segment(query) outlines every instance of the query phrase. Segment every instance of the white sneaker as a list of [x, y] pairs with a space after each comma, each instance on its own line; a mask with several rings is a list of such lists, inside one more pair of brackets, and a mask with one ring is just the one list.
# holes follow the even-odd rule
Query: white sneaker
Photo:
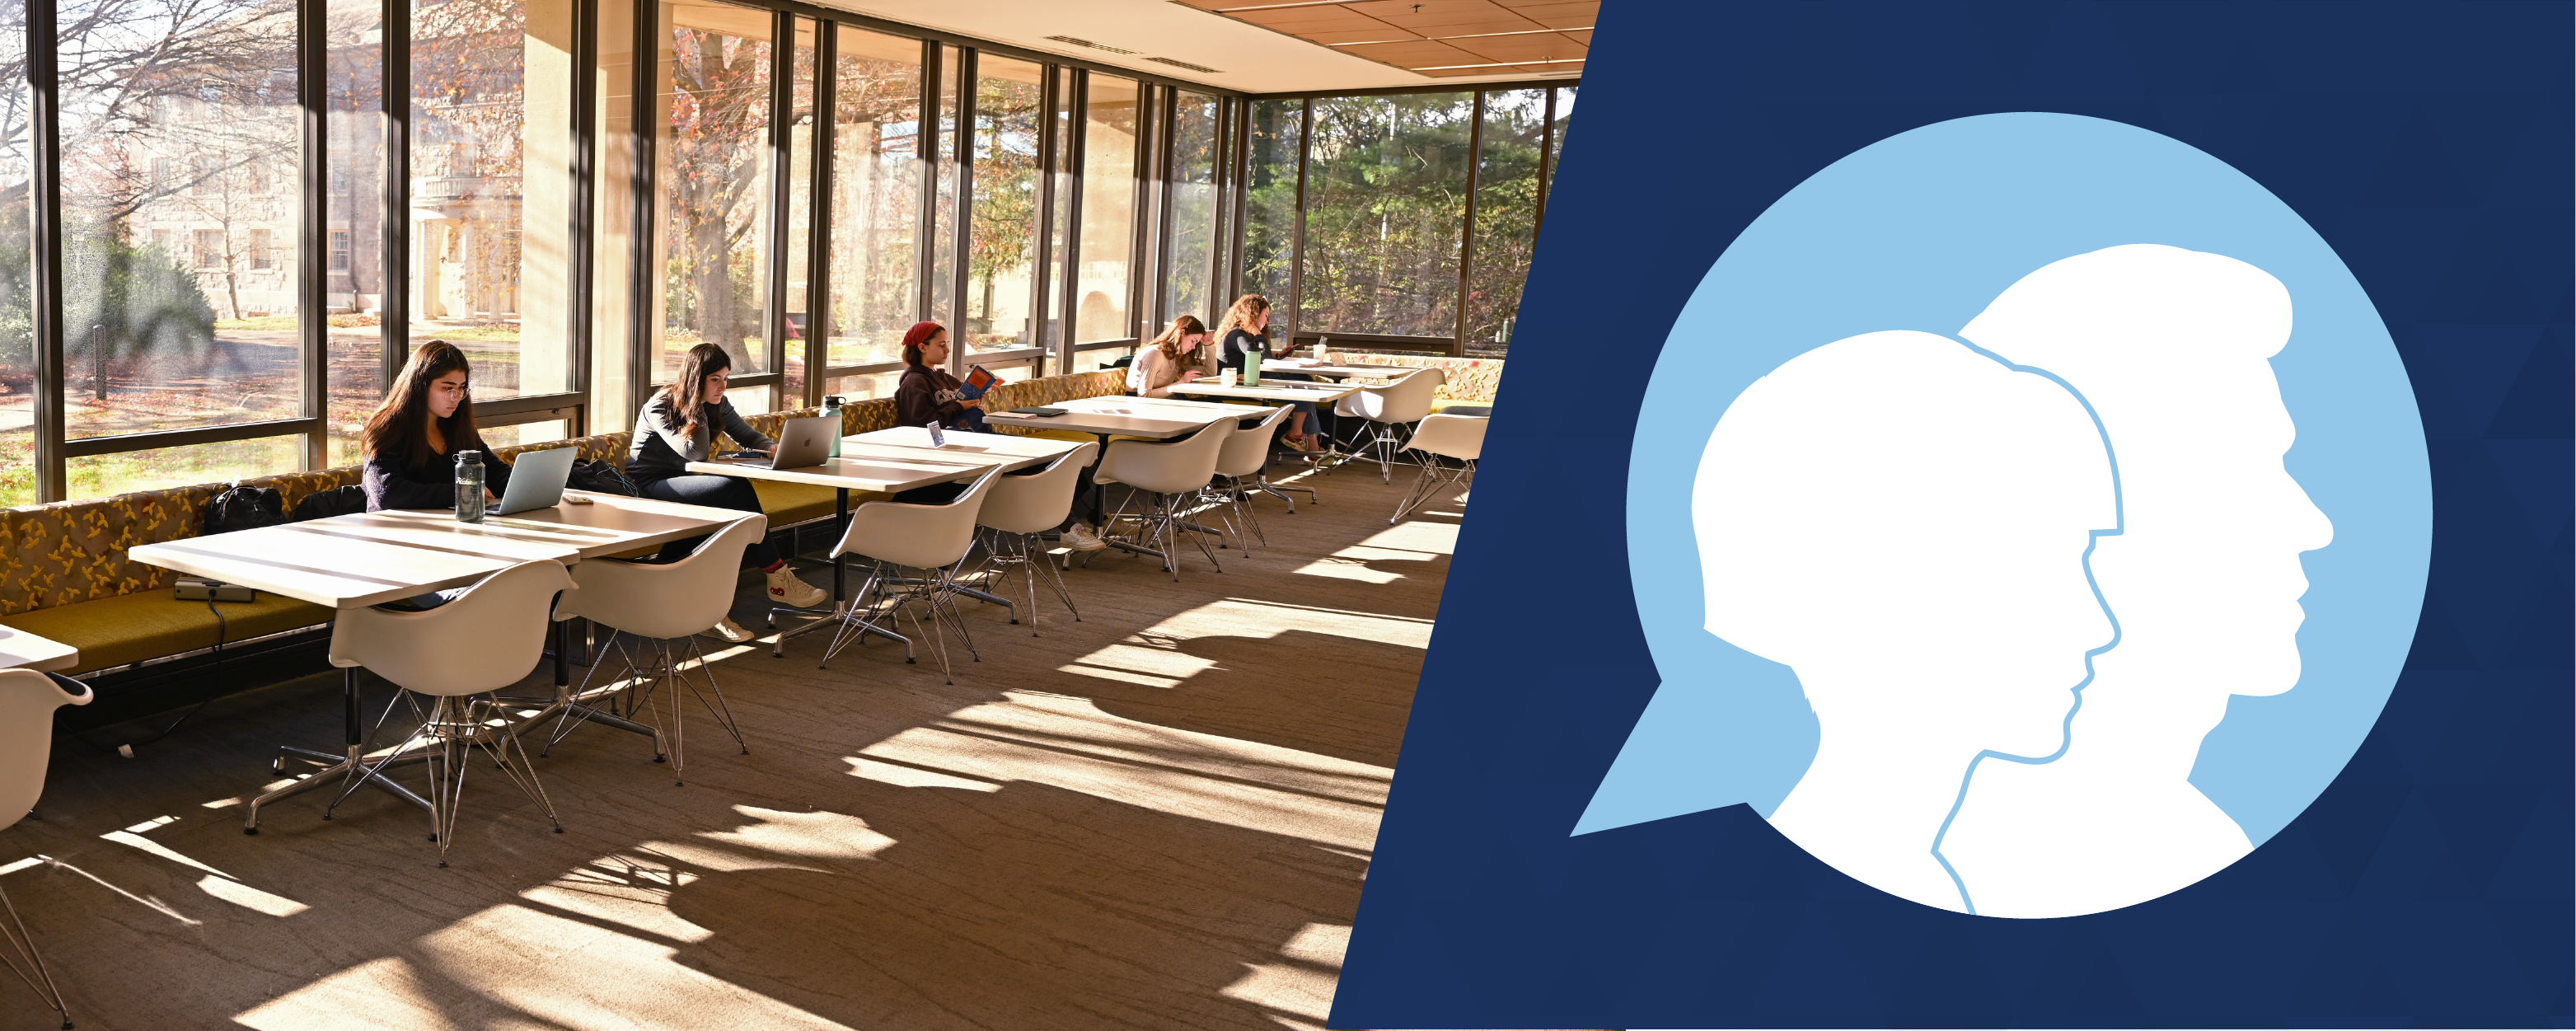
[[1071, 549], [1077, 551], [1094, 551], [1104, 549], [1107, 545], [1086, 523], [1076, 522], [1061, 535], [1061, 542]]
[[790, 568], [784, 567], [767, 574], [767, 593], [773, 603], [793, 608], [814, 608], [830, 598], [829, 592], [806, 583], [796, 577]]
[[720, 620], [718, 624], [703, 633], [736, 644], [748, 642], [754, 640], [754, 635], [730, 619], [726, 618]]

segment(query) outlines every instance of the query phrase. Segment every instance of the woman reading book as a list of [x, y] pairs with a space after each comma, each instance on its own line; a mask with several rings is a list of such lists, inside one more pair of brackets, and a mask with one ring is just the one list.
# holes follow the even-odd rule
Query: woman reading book
[[905, 366], [895, 394], [899, 425], [919, 426], [935, 422], [946, 428], [988, 433], [980, 396], [964, 397], [965, 384], [941, 367], [947, 362], [950, 350], [948, 332], [936, 322], [924, 321], [912, 325], [903, 338], [902, 354]]

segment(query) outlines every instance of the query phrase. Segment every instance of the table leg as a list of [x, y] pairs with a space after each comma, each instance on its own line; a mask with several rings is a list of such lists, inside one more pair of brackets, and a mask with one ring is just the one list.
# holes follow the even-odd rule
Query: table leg
[[303, 778], [253, 798], [246, 806], [244, 833], [256, 834], [258, 830], [258, 810], [263, 805], [336, 782], [342, 785], [344, 795], [351, 780], [363, 778], [366, 785], [379, 788], [426, 810], [432, 808], [429, 801], [377, 773], [371, 773], [363, 759], [364, 744], [358, 667], [343, 669], [344, 731], [345, 755], [336, 757], [306, 749], [287, 747], [281, 749], [282, 755], [290, 754], [329, 764]]
[[[848, 488], [836, 488], [836, 516], [834, 525], [836, 537], [833, 547], [837, 548], [839, 536], [846, 535], [850, 518]], [[845, 556], [835, 554], [833, 558], [833, 576], [832, 595], [837, 609], [846, 596], [845, 575], [846, 570]]]

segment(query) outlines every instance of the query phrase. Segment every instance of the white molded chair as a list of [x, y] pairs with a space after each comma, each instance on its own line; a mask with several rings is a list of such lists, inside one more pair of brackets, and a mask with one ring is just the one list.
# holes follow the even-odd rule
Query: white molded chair
[[989, 557], [985, 567], [996, 571], [988, 586], [999, 589], [1014, 572], [1024, 578], [1032, 636], [1037, 636], [1037, 584], [1042, 574], [1076, 621], [1081, 619], [1054, 561], [1040, 559], [1038, 535], [1055, 529], [1067, 519], [1081, 472], [1100, 448], [1097, 443], [1085, 443], [1055, 459], [1039, 473], [999, 478], [983, 501], [976, 517], [977, 524], [990, 532]]
[[[979, 662], [971, 637], [955, 610], [956, 575], [973, 546], [979, 512], [1003, 472], [997, 467], [985, 471], [963, 492], [944, 505], [870, 501], [853, 511], [843, 538], [835, 545], [831, 556], [859, 555], [872, 561], [867, 580], [837, 629], [818, 668], [827, 668], [829, 660], [847, 644], [872, 633], [905, 643], [907, 663], [916, 662], [911, 640], [888, 626], [912, 603], [920, 602], [930, 611], [935, 649], [946, 680], [953, 685], [953, 672], [945, 650], [943, 625], [957, 629], [970, 653]], [[898, 584], [901, 567], [917, 568], [929, 574], [916, 583]], [[912, 617], [916, 635], [921, 631], [921, 616]]]
[[1354, 458], [1363, 452], [1373, 452], [1381, 468], [1382, 482], [1391, 482], [1392, 457], [1405, 444], [1400, 427], [1419, 421], [1432, 412], [1435, 391], [1445, 382], [1445, 371], [1435, 368], [1420, 368], [1388, 384], [1367, 387], [1336, 402], [1336, 417], [1361, 419], [1349, 443]]
[[[1220, 449], [1214, 473], [1226, 477], [1228, 485], [1213, 496], [1228, 506], [1228, 522], [1238, 540], [1246, 538], [1245, 527], [1266, 545], [1266, 537], [1249, 502], [1252, 492], [1269, 493], [1288, 502], [1290, 515], [1295, 513], [1294, 504], [1283, 489], [1269, 483], [1264, 474], [1271, 456], [1271, 444], [1278, 426], [1294, 408], [1286, 405], [1271, 407], [1268, 415], [1252, 426], [1236, 428]], [[1312, 488], [1285, 488], [1304, 491], [1314, 496]], [[1238, 516], [1241, 526], [1234, 526]]]
[[[1470, 486], [1490, 417], [1441, 414], [1432, 414], [1422, 418], [1406, 449], [1422, 453], [1420, 472], [1389, 521], [1395, 524], [1410, 512], [1436, 499], [1455, 496], [1443, 488], [1463, 490]], [[1445, 457], [1460, 463], [1452, 468], [1438, 460]]]
[[408, 612], [369, 608], [340, 611], [334, 623], [328, 659], [336, 667], [362, 667], [395, 684], [407, 694], [431, 697], [433, 706], [410, 737], [363, 775], [351, 777], [332, 807], [417, 743], [428, 742], [433, 828], [442, 867], [452, 842], [465, 773], [474, 747], [480, 746], [512, 782], [544, 811], [558, 834], [563, 830], [494, 693], [521, 680], [541, 659], [557, 594], [577, 589], [573, 578], [559, 562], [538, 559], [493, 573], [453, 600], [427, 611]]
[[[656, 763], [669, 759], [676, 784], [684, 782], [685, 712], [679, 694], [684, 689], [698, 700], [748, 755], [747, 746], [696, 637], [731, 611], [744, 550], [766, 533], [766, 517], [755, 513], [729, 523], [680, 560], [661, 564], [600, 559], [578, 563], [571, 576], [582, 588], [557, 609], [556, 620], [584, 618], [613, 628], [609, 640], [626, 666], [617, 691], [624, 699], [606, 711], [581, 702], [582, 689], [575, 689], [565, 700], [565, 711], [547, 745], [547, 751], [572, 729], [566, 723], [577, 718], [653, 737]], [[672, 643], [681, 640], [705, 682], [705, 692], [684, 670]], [[657, 690], [668, 702], [670, 722], [666, 731], [651, 706]], [[638, 638], [641, 655], [617, 643], [620, 632]], [[605, 646], [582, 683], [604, 665]]]
[[[1095, 483], [1123, 483], [1132, 489], [1110, 521], [1113, 525], [1123, 518], [1137, 491], [1151, 496], [1146, 510], [1137, 516], [1144, 524], [1139, 534], [1140, 545], [1163, 558], [1166, 570], [1178, 581], [1177, 534], [1186, 529], [1217, 570], [1222, 571], [1214, 553], [1199, 535], [1214, 532], [1183, 520], [1184, 506], [1199, 496], [1213, 478], [1222, 448], [1237, 432], [1231, 420], [1219, 420], [1181, 441], [1161, 443], [1118, 439], [1108, 445], [1095, 478]], [[1159, 540], [1163, 546], [1157, 550], [1152, 547]]]
[[[42, 792], [50, 754], [54, 710], [64, 705], [87, 705], [96, 698], [93, 691], [73, 695], [60, 688], [52, 678], [38, 671], [14, 668], [0, 671], [0, 831], [14, 825], [31, 812]], [[0, 928], [0, 937], [6, 937], [17, 956], [0, 955], [6, 965], [58, 1011], [65, 1029], [74, 1027], [64, 998], [46, 970], [34, 942], [4, 891], [0, 891], [0, 908], [6, 908], [10, 926]]]

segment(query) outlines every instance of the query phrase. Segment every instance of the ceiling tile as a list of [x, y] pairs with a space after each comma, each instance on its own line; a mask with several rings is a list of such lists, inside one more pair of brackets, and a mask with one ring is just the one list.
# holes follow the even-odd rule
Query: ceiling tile
[[1416, 68], [1427, 66], [1479, 63], [1485, 59], [1441, 43], [1422, 41], [1401, 43], [1371, 44], [1337, 48], [1354, 55], [1407, 68]]
[[1230, 5], [1224, 0], [1176, 0], [1184, 5], [1202, 10], [1216, 10]]
[[1374, 29], [1383, 31], [1391, 28], [1384, 22], [1354, 13], [1341, 6], [1299, 7], [1237, 12], [1231, 15], [1241, 20], [1288, 32]]
[[1497, 62], [1583, 58], [1587, 48], [1555, 33], [1536, 33], [1477, 37], [1442, 40], [1445, 44], [1489, 60]]
[[1528, 19], [1543, 27], [1565, 29], [1587, 29], [1593, 26], [1597, 18], [1598, 3], [1590, 0], [1558, 0], [1558, 2], [1515, 4], [1509, 8], [1517, 15]]
[[1340, 46], [1344, 44], [1401, 41], [1420, 39], [1416, 33], [1392, 27], [1384, 26], [1370, 29], [1322, 31], [1299, 31], [1293, 34], [1309, 41], [1330, 46]]
[[1592, 40], [1592, 30], [1565, 31], [1561, 34], [1587, 47]]
[[1513, 31], [1547, 27], [1519, 16], [1486, 0], [1363, 0], [1344, 5], [1350, 9], [1398, 26], [1420, 31], [1427, 35], [1448, 35]]

